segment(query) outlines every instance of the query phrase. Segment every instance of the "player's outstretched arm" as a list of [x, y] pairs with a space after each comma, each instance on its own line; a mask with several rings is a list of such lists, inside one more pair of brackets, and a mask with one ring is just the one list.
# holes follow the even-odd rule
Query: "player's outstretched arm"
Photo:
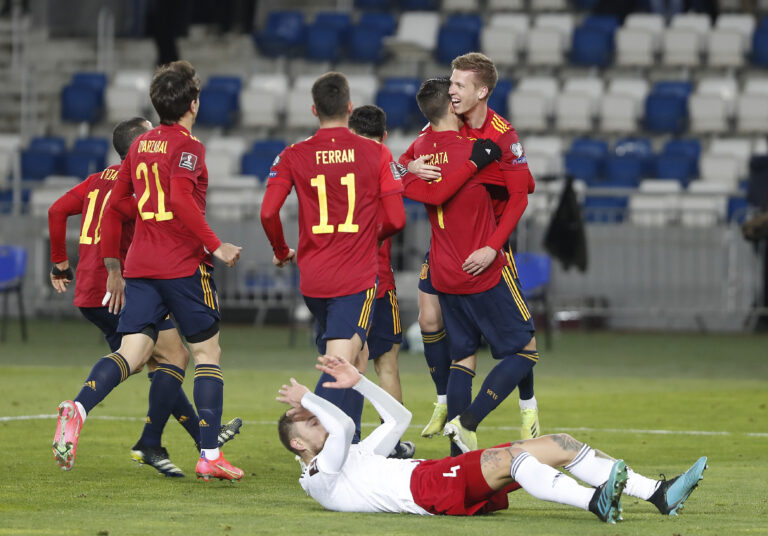
[[66, 226], [68, 216], [82, 213], [82, 197], [77, 193], [80, 189], [79, 185], [56, 200], [48, 210], [48, 218], [51, 262], [55, 265], [51, 268], [50, 276], [51, 284], [58, 293], [63, 293], [71, 282], [74, 276], [67, 257], [66, 246]]
[[266, 190], [262, 203], [260, 215], [261, 222], [266, 235], [272, 246], [274, 254], [273, 263], [277, 266], [282, 267], [292, 259], [291, 252], [295, 255], [295, 251], [289, 248], [285, 240], [282, 224], [280, 218], [280, 210], [290, 192], [290, 188], [285, 186], [280, 183], [269, 183]]
[[212, 252], [214, 256], [224, 262], [227, 266], [232, 267], [236, 264], [240, 257], [242, 247], [234, 245], [230, 243], [222, 243], [217, 249]]

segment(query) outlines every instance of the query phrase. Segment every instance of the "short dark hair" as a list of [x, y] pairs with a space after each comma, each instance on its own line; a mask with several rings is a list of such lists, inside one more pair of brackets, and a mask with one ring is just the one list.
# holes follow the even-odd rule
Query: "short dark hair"
[[313, 85], [311, 90], [314, 104], [317, 111], [318, 115], [321, 120], [345, 117], [350, 100], [350, 94], [348, 82], [343, 73], [333, 72], [328, 72], [319, 77]]
[[191, 103], [199, 97], [200, 91], [200, 81], [193, 66], [189, 62], [181, 60], [158, 67], [150, 86], [150, 95], [151, 101], [160, 118], [162, 124], [170, 125], [176, 123], [189, 110]]
[[381, 142], [386, 132], [386, 113], [379, 107], [375, 105], [364, 105], [355, 108], [349, 118], [349, 128], [357, 134]]
[[149, 122], [147, 119], [137, 116], [119, 123], [113, 130], [112, 141], [114, 148], [122, 160], [126, 157], [131, 145], [135, 138], [149, 130], [148, 126]]
[[436, 122], [443, 118], [447, 111], [447, 105], [450, 101], [449, 89], [450, 85], [450, 79], [446, 78], [432, 78], [423, 82], [418, 92], [416, 97], [419, 108], [423, 114], [430, 123]]
[[286, 414], [282, 415], [278, 422], [278, 430], [280, 439], [285, 448], [295, 454], [300, 453], [290, 445], [290, 440], [291, 442], [294, 420]]

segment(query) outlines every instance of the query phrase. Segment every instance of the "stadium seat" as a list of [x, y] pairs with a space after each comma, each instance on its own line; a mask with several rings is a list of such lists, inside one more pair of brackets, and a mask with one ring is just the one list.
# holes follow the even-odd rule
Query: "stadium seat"
[[283, 140], [260, 140], [253, 143], [251, 150], [242, 156], [241, 168], [243, 175], [256, 175], [263, 183], [267, 180], [270, 168], [276, 157], [285, 149], [286, 145]]
[[555, 98], [558, 92], [558, 81], [553, 77], [529, 77], [520, 80], [515, 90], [510, 95], [508, 99], [509, 111], [512, 123], [516, 129], [542, 131], [548, 128], [549, 118], [553, 115]]
[[561, 138], [556, 136], [527, 136], [523, 141], [529, 167], [533, 175], [538, 179], [547, 176], [556, 176], [561, 174], [563, 170], [563, 148]]
[[736, 80], [732, 78], [722, 77], [724, 78], [705, 78], [700, 81], [696, 91], [690, 96], [688, 103], [690, 122], [690, 131], [696, 133], [720, 133], [730, 131], [730, 122], [733, 116], [735, 108], [735, 98], [738, 90]]
[[672, 139], [667, 141], [664, 146], [662, 152], [663, 155], [680, 155], [685, 156], [693, 160], [693, 177], [697, 177], [699, 173], [698, 168], [698, 163], [701, 153], [701, 144], [700, 139], [692, 138], [690, 139]]
[[21, 155], [21, 175], [23, 180], [41, 180], [49, 175], [62, 174], [64, 169], [64, 157], [66, 150], [66, 143], [64, 139], [59, 137], [38, 137], [32, 139], [27, 149], [22, 150]]
[[240, 165], [240, 159], [246, 149], [246, 141], [240, 136], [213, 136], [206, 143], [206, 165], [208, 169], [208, 173], [212, 183], [222, 177], [226, 177], [238, 173]]
[[525, 9], [526, 0], [487, 0], [487, 9], [492, 12], [513, 11], [521, 11]]
[[618, 66], [641, 67], [649, 67], [655, 64], [656, 60], [656, 55], [660, 39], [647, 30], [640, 28], [633, 28], [624, 26], [618, 29], [615, 35], [615, 62]]
[[680, 199], [681, 216], [680, 220], [682, 225], [686, 227], [710, 227], [726, 220], [727, 213], [728, 189], [724, 189], [721, 185], [698, 181], [694, 181], [688, 188], [689, 195], [683, 195]]
[[306, 43], [305, 56], [308, 60], [330, 62], [337, 62], [341, 55], [342, 38], [339, 30], [331, 26], [327, 26], [320, 23], [316, 23], [307, 27], [305, 34]]
[[565, 11], [569, 8], [567, 0], [537, 0], [530, 3], [530, 9], [534, 11], [542, 11], [546, 12], [551, 11]]
[[2, 329], [0, 337], [0, 342], [5, 342], [7, 331], [8, 307], [8, 298], [11, 293], [15, 293], [17, 298], [22, 341], [27, 341], [26, 315], [24, 309], [22, 289], [27, 263], [27, 251], [23, 246], [0, 245], [0, 293], [3, 297], [2, 320]]
[[584, 202], [584, 214], [585, 222], [593, 224], [616, 223], [620, 223], [625, 220], [628, 204], [628, 196], [605, 196], [586, 195]]
[[211, 76], [201, 91], [200, 98], [200, 107], [196, 121], [201, 125], [228, 128], [234, 126], [239, 116], [239, 94], [241, 89], [242, 81], [239, 77], [231, 76]]
[[88, 175], [102, 171], [106, 166], [106, 159], [110, 146], [109, 140], [105, 138], [92, 137], [94, 138], [83, 138], [76, 140], [72, 149], [65, 156], [64, 174], [85, 179]]
[[432, 11], [437, 10], [440, 6], [439, 0], [400, 0], [399, 4], [401, 9], [405, 11]]
[[523, 13], [498, 13], [491, 18], [481, 31], [480, 36], [480, 50], [493, 59], [497, 65], [517, 65], [520, 60], [520, 53], [525, 50], [526, 38], [530, 24], [530, 17]]
[[629, 197], [629, 212], [632, 223], [637, 225], [655, 227], [664, 227], [678, 222], [680, 214], [680, 194], [682, 190], [681, 184], [677, 180], [647, 179], [641, 182], [638, 191]]
[[614, 79], [609, 84], [607, 94], [599, 101], [599, 114], [601, 130], [608, 132], [615, 132], [628, 133], [637, 131], [640, 117], [648, 91], [648, 82], [643, 79]]
[[359, 9], [365, 10], [369, 10], [388, 11], [392, 6], [391, 0], [355, 0], [355, 7]]
[[503, 117], [508, 117], [508, 99], [513, 87], [513, 82], [508, 79], [499, 79], [496, 86], [488, 99], [488, 106], [497, 113]]
[[747, 138], [714, 138], [711, 142], [708, 148], [709, 153], [715, 155], [723, 155], [735, 158], [738, 164], [738, 172], [740, 177], [747, 177], [749, 160], [754, 151], [754, 145], [751, 139]]
[[286, 56], [295, 57], [301, 54], [304, 46], [304, 39], [305, 25], [302, 11], [272, 11], [268, 16], [263, 30], [253, 36], [262, 54], [271, 57]]
[[442, 0], [441, 5], [441, 10], [444, 12], [477, 12], [479, 9], [479, 0]]
[[383, 43], [384, 38], [393, 34], [395, 30], [395, 21], [393, 15], [386, 13], [363, 13], [357, 25], [353, 26], [350, 30], [347, 52], [349, 59], [357, 62], [378, 63], [386, 59], [386, 50]]
[[739, 160], [735, 157], [723, 154], [714, 154], [710, 152], [706, 152], [701, 155], [699, 162], [700, 177], [702, 182], [720, 183], [735, 191], [737, 188], [740, 177]]
[[664, 16], [657, 13], [629, 13], [624, 21], [624, 27], [642, 29], [649, 32], [659, 38], [661, 37], [665, 28]]
[[438, 13], [430, 11], [409, 11], [401, 14], [395, 35], [384, 38], [384, 45], [397, 56], [423, 58], [433, 55], [437, 44], [440, 17]]
[[655, 177], [662, 179], [674, 179], [686, 186], [695, 175], [695, 160], [687, 155], [679, 154], [662, 154], [656, 157], [656, 166]]
[[702, 36], [695, 31], [689, 28], [668, 28], [664, 34], [662, 41], [662, 64], [669, 66], [696, 67], [701, 64], [701, 48]]
[[760, 78], [752, 78], [745, 81], [743, 93], [738, 97], [736, 105], [736, 126], [738, 132], [745, 133], [764, 133], [768, 132], [768, 79]]
[[745, 61], [745, 56], [747, 49], [746, 43], [749, 42], [739, 33], [730, 29], [715, 28], [707, 37], [706, 46], [707, 65], [714, 67], [741, 67]]
[[286, 125], [290, 128], [300, 128], [305, 129], [318, 127], [318, 119], [312, 114], [311, 109], [313, 102], [310, 90], [317, 77], [313, 75], [301, 75], [295, 79], [293, 85], [289, 90], [287, 96], [286, 108], [287, 112], [286, 119]]
[[610, 187], [619, 187], [636, 188], [639, 184], [643, 171], [643, 164], [642, 160], [639, 156], [633, 155], [620, 156], [614, 155], [609, 155], [605, 161], [605, 176], [600, 185]]
[[479, 45], [479, 34], [482, 27], [482, 20], [478, 15], [462, 14], [455, 14], [448, 17], [445, 22], [440, 28], [438, 32], [437, 45], [435, 52], [437, 61], [444, 64], [449, 64], [456, 57], [478, 49]]
[[651, 142], [648, 138], [636, 137], [625, 137], [617, 140], [614, 145], [613, 153], [618, 156], [634, 156], [640, 159], [641, 165], [641, 174], [644, 176], [652, 176], [655, 170], [654, 154]]
[[647, 129], [654, 132], [681, 133], [687, 128], [688, 118], [687, 100], [691, 91], [691, 86], [690, 82], [662, 81], [656, 83], [652, 91], [645, 100], [645, 124]]
[[104, 94], [107, 79], [105, 73], [88, 73], [83, 72], [74, 74], [71, 82], [62, 88], [61, 95], [61, 120], [68, 121], [95, 123], [100, 119], [104, 110]]
[[150, 107], [149, 92], [149, 86], [151, 78], [151, 72], [142, 70], [120, 70], [115, 74], [112, 83], [108, 85], [105, 91], [106, 120], [113, 122], [121, 121], [134, 116], [144, 116]]
[[280, 73], [273, 73], [269, 74], [256, 74], [251, 77], [245, 89], [239, 93], [240, 124], [245, 127], [276, 127], [280, 116], [285, 110], [289, 84], [287, 75]]
[[583, 78], [567, 78], [561, 93], [555, 99], [555, 120], [558, 130], [582, 132], [590, 132], [594, 130], [594, 123], [599, 101], [603, 94], [603, 80], [599, 77], [587, 77]]
[[743, 224], [747, 217], [749, 210], [749, 206], [746, 199], [742, 197], [731, 197], [728, 198], [727, 205], [727, 221], [731, 222], [735, 222], [740, 225]]
[[754, 31], [752, 38], [752, 51], [751, 60], [753, 64], [763, 67], [768, 67], [768, 25], [764, 22]]
[[563, 65], [566, 51], [566, 42], [564, 34], [561, 30], [551, 27], [535, 27], [530, 29], [526, 36], [525, 47], [527, 51], [527, 63], [536, 66], [547, 66], [554, 67]]
[[351, 74], [346, 76], [350, 87], [350, 97], [352, 102], [355, 107], [368, 104], [373, 104], [375, 101], [376, 92], [378, 88], [378, 77], [373, 74]]
[[546, 254], [526, 252], [519, 252], [514, 255], [515, 266], [523, 293], [529, 305], [541, 306], [541, 311], [545, 319], [543, 328], [546, 348], [551, 348], [551, 318], [552, 314], [549, 302], [549, 290], [552, 269], [550, 256]]
[[579, 153], [570, 149], [564, 156], [564, 163], [565, 173], [577, 179], [583, 180], [589, 186], [598, 186], [601, 175], [602, 159], [591, 154], [585, 153]]
[[614, 36], [619, 25], [617, 17], [602, 15], [587, 16], [580, 26], [574, 31], [572, 39], [571, 56], [572, 62], [578, 65], [604, 67], [608, 66], [613, 61], [614, 43]]
[[397, 77], [384, 80], [376, 96], [376, 105], [382, 108], [387, 115], [388, 128], [418, 128], [424, 121], [415, 98], [421, 83], [418, 78]]

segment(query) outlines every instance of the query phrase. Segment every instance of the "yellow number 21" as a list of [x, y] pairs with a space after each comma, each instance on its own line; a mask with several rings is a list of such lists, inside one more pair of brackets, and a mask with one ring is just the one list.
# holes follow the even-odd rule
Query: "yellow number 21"
[[153, 218], [157, 221], [165, 221], [173, 219], [173, 212], [165, 210], [165, 194], [162, 188], [160, 181], [157, 162], [152, 163], [152, 171], [154, 176], [157, 193], [157, 212], [144, 211], [143, 207], [149, 199], [151, 194], [150, 190], [149, 171], [146, 163], [140, 162], [136, 169], [136, 176], [137, 180], [145, 182], [145, 189], [138, 202], [138, 210], [142, 220], [152, 219]]
[[[313, 234], [328, 234], [334, 232], [334, 226], [328, 223], [328, 204], [326, 184], [326, 178], [324, 174], [320, 174], [310, 180], [311, 186], [317, 188], [319, 211], [319, 224], [311, 226]], [[355, 177], [354, 173], [350, 173], [340, 178], [340, 183], [347, 188], [347, 193], [348, 209], [345, 221], [337, 226], [336, 232], [353, 233], [358, 232], [359, 228], [358, 224], [353, 223], [354, 210], [356, 201], [355, 182]]]

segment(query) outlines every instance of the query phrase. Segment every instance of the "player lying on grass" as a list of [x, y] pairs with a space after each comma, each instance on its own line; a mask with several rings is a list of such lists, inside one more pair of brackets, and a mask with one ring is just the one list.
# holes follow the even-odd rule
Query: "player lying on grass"
[[[342, 411], [291, 378], [290, 385], [282, 385], [277, 400], [292, 406], [278, 422], [279, 437], [288, 450], [299, 456], [303, 469], [299, 482], [306, 492], [327, 509], [336, 511], [463, 515], [486, 513], [508, 507], [507, 493], [521, 487], [538, 499], [570, 505], [593, 512], [603, 521], [613, 523], [621, 518], [621, 492], [653, 503], [663, 515], [675, 515], [702, 478], [708, 458], [702, 457], [683, 474], [670, 480], [657, 481], [635, 473], [621, 460], [616, 460], [565, 434], [555, 434], [474, 451], [438, 460], [403, 460], [385, 458], [410, 423], [411, 413], [383, 390], [365, 378], [348, 362], [336, 357], [321, 356], [317, 368], [335, 378], [336, 382], [326, 382], [326, 388], [353, 388], [370, 401], [385, 421], [360, 443], [351, 445], [354, 424]], [[575, 477], [592, 487], [583, 486], [556, 468], [566, 469]]]

